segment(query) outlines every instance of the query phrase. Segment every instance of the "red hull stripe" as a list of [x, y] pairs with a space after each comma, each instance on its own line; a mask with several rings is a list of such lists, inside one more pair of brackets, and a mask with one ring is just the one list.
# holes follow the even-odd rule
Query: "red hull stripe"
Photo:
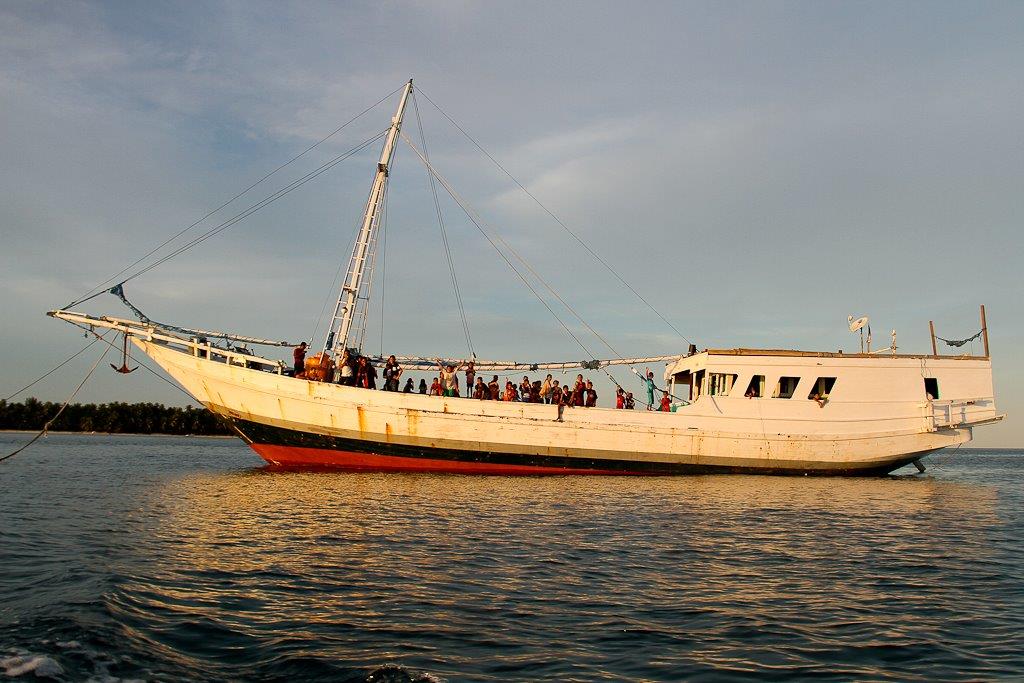
[[465, 461], [383, 455], [338, 450], [262, 444], [249, 444], [263, 459], [274, 465], [290, 467], [343, 469], [353, 471], [464, 473], [469, 474], [514, 475], [568, 474], [579, 475], [638, 475], [650, 473], [611, 470], [553, 467]]

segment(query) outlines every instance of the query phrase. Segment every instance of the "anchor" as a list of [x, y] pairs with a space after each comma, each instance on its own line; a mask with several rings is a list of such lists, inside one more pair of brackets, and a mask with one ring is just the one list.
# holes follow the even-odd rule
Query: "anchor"
[[121, 367], [111, 364], [110, 365], [117, 373], [128, 374], [138, 369], [138, 366], [131, 368], [128, 367], [128, 362], [130, 359], [130, 355], [128, 345], [128, 334], [124, 332], [123, 339], [122, 364]]

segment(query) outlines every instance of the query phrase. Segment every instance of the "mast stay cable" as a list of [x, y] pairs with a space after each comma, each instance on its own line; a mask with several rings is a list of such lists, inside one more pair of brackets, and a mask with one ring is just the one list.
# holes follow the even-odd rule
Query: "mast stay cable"
[[119, 284], [123, 284], [148, 272], [169, 260], [200, 244], [219, 233], [231, 227], [256, 212], [314, 179], [365, 148], [386, 134], [385, 130], [364, 141], [296, 180], [271, 194], [233, 217], [217, 225], [149, 265], [131, 275]]
[[456, 121], [435, 102], [419, 87], [419, 91], [429, 103], [433, 106], [482, 153], [500, 170], [507, 176], [546, 213], [592, 256], [600, 263], [631, 292], [652, 311], [682, 339], [688, 343], [693, 343], [681, 331], [662, 314], [626, 280], [603, 258], [587, 244], [532, 193], [477, 141]]
[[286, 162], [275, 168], [226, 201], [157, 246], [103, 282], [90, 289], [83, 297], [68, 304], [65, 308], [70, 308], [97, 296], [105, 291], [107, 286], [115, 282], [117, 278], [136, 266], [190, 230], [229, 205], [280, 171], [293, 163], [331, 138], [348, 126], [381, 104], [402, 88], [398, 87], [322, 138]]
[[[472, 342], [469, 327], [460, 288], [458, 284], [456, 268], [451, 252], [438, 196], [435, 179], [428, 166], [426, 170], [432, 194], [447, 263], [449, 268], [451, 280], [456, 301], [460, 314], [464, 332], [471, 357], [475, 358], [476, 354]], [[412, 95], [413, 107], [416, 117], [424, 157], [429, 165], [429, 155], [419, 108], [416, 98], [416, 91], [413, 90]]]

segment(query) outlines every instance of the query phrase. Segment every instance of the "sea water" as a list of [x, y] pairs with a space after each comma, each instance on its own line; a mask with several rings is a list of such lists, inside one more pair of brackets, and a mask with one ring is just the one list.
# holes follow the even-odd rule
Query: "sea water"
[[[779, 478], [746, 476], [509, 478], [411, 474], [271, 472], [240, 441], [224, 439], [52, 435], [0, 467], [0, 673], [57, 679], [421, 681], [450, 680], [729, 680], [799, 678], [834, 680], [979, 680], [1024, 679], [1024, 452], [964, 450], [929, 457], [924, 476], [907, 469], [886, 478]], [[24, 434], [0, 434], [0, 454], [27, 440]]]

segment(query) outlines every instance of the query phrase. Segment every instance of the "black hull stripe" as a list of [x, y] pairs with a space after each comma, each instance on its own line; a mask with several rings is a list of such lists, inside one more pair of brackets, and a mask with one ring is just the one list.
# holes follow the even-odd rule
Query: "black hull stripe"
[[718, 465], [649, 462], [632, 460], [519, 454], [426, 447], [343, 438], [292, 430], [230, 417], [231, 424], [246, 441], [253, 444], [365, 453], [417, 459], [443, 460], [508, 465], [523, 465], [549, 468], [556, 474], [558, 469], [585, 469], [612, 472], [627, 472], [659, 475], [736, 473], [770, 475], [875, 476], [884, 475], [917, 459], [924, 454], [912, 454], [882, 466], [858, 467], [833, 469], [813, 468], [726, 466]]

